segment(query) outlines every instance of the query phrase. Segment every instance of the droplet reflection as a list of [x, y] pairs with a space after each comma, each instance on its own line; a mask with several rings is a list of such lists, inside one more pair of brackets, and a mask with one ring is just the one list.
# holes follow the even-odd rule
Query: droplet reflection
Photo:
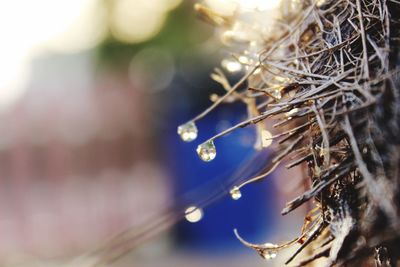
[[[266, 260], [270, 260], [276, 258], [277, 254], [277, 251], [273, 249], [263, 249], [259, 251], [261, 257]], [[276, 247], [278, 246], [270, 243], [267, 243], [263, 245], [266, 247]]]
[[196, 151], [201, 159], [206, 162], [211, 161], [216, 157], [216, 149], [214, 144], [213, 141], [208, 141], [198, 146]]
[[231, 189], [230, 194], [233, 200], [237, 200], [241, 198], [242, 195], [240, 191], [239, 187], [235, 186]]
[[177, 132], [180, 136], [182, 140], [186, 142], [190, 142], [196, 139], [198, 134], [198, 130], [195, 124], [195, 123], [190, 121], [178, 127]]
[[203, 215], [203, 213], [202, 209], [195, 206], [189, 206], [185, 211], [185, 216], [186, 220], [192, 223], [194, 223], [198, 222], [202, 219]]

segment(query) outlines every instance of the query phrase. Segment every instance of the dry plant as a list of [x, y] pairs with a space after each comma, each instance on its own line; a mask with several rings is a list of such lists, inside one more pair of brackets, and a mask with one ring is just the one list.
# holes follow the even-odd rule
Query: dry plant
[[[266, 171], [233, 187], [231, 193], [234, 199], [239, 199], [241, 187], [267, 177], [278, 165], [285, 164], [287, 169], [302, 164], [308, 171], [304, 178], [311, 180], [311, 188], [288, 203], [281, 213], [287, 214], [311, 199], [315, 207], [306, 218], [301, 234], [290, 242], [281, 245], [267, 244], [260, 245], [248, 243], [235, 232], [238, 238], [247, 246], [256, 250], [263, 258], [273, 258], [278, 251], [295, 243], [302, 244], [287, 261], [288, 264], [311, 243], [313, 248], [310, 257], [297, 262], [298, 266], [304, 266], [321, 257], [328, 257], [328, 266], [361, 265], [375, 257], [376, 266], [396, 266], [400, 251], [400, 192], [399, 159], [400, 109], [398, 65], [400, 61], [399, 52], [400, 2], [393, 0], [328, 0], [324, 1], [285, 1], [281, 7], [281, 16], [275, 21], [272, 32], [265, 34], [252, 24], [247, 31], [237, 32], [238, 22], [234, 15], [225, 16], [204, 5], [197, 4], [196, 8], [202, 17], [218, 26], [223, 32], [223, 41], [233, 47], [235, 60], [248, 71], [237, 84], [231, 86], [221, 70], [217, 69], [211, 76], [228, 91], [222, 96], [212, 96], [213, 105], [189, 122], [179, 127], [178, 132], [184, 141], [193, 141], [197, 136], [196, 121], [204, 117], [221, 103], [240, 101], [248, 106], [249, 119], [209, 139], [198, 147], [197, 152], [204, 161], [211, 161], [216, 155], [215, 140], [241, 127], [255, 124], [262, 144], [273, 139], [275, 155], [272, 161], [265, 162]], [[263, 122], [268, 119], [278, 121], [274, 126], [279, 134], [272, 136], [264, 128]], [[249, 31], [258, 29], [258, 36]], [[254, 53], [250, 51], [255, 47], [261, 48]], [[239, 90], [245, 84], [246, 90]]]
[[[255, 250], [265, 259], [273, 258], [281, 250], [296, 244], [301, 244], [286, 263], [294, 263], [298, 266], [309, 266], [317, 259], [326, 257], [328, 266], [364, 266], [375, 262], [376, 266], [396, 266], [400, 255], [400, 178], [399, 174], [400, 108], [399, 74], [400, 54], [400, 2], [396, 0], [326, 0], [312, 1], [284, 0], [271, 30], [266, 32], [258, 25], [259, 21], [241, 21], [237, 13], [221, 14], [206, 5], [196, 4], [196, 8], [201, 17], [217, 26], [222, 33], [222, 41], [234, 52], [226, 70], [245, 69], [246, 73], [236, 84], [231, 85], [222, 70], [216, 69], [211, 77], [227, 91], [223, 96], [212, 95], [213, 104], [203, 112], [177, 129], [183, 141], [194, 141], [198, 135], [197, 122], [222, 103], [243, 102], [248, 108], [248, 119], [212, 137], [197, 148], [201, 160], [210, 161], [216, 157], [217, 151], [213, 141], [239, 128], [255, 125], [259, 136], [255, 147], [262, 149], [272, 143], [274, 154], [272, 160], [267, 159], [262, 173], [233, 185], [230, 192], [233, 199], [239, 199], [241, 195], [240, 189], [248, 184], [265, 178], [280, 165], [285, 165], [287, 169], [302, 165], [306, 171], [304, 179], [310, 181], [311, 186], [306, 192], [289, 202], [281, 213], [285, 215], [307, 202], [311, 202], [314, 207], [305, 218], [300, 235], [289, 242], [281, 244], [252, 244], [244, 240], [235, 232], [239, 240], [245, 245]], [[125, 254], [144, 239], [174, 223], [178, 218], [176, 214], [185, 215], [179, 207], [175, 207], [140, 230], [127, 230], [90, 255], [102, 255], [94, 266], [108, 265]], [[274, 127], [277, 134], [273, 135], [266, 129], [265, 120], [275, 121]], [[296, 261], [296, 257], [311, 246], [311, 254]], [[219, 197], [217, 193], [198, 205], [206, 205]], [[254, 10], [252, 15], [259, 18], [258, 11]]]

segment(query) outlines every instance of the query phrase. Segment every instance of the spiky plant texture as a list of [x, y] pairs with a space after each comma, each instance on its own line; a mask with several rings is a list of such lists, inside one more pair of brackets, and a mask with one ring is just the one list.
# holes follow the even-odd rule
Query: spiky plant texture
[[[241, 101], [248, 105], [251, 115], [249, 119], [210, 139], [212, 141], [238, 128], [254, 124], [262, 134], [265, 119], [277, 122], [274, 126], [279, 133], [273, 137], [275, 156], [272, 162], [265, 162], [268, 171], [237, 186], [235, 190], [251, 182], [265, 178], [275, 167], [284, 164], [288, 169], [301, 164], [307, 171], [304, 179], [310, 180], [311, 186], [306, 192], [289, 202], [281, 213], [286, 215], [306, 202], [312, 202], [315, 208], [307, 217], [301, 235], [291, 242], [278, 246], [250, 244], [238, 237], [246, 245], [257, 250], [260, 254], [281, 249], [295, 242], [303, 244], [286, 262], [290, 262], [306, 247], [313, 243], [313, 250], [309, 258], [296, 262], [301, 266], [307, 265], [319, 257], [327, 257], [330, 266], [360, 266], [374, 258], [378, 266], [396, 266], [400, 251], [400, 181], [399, 170], [400, 101], [399, 80], [400, 2], [393, 0], [328, 0], [324, 1], [298, 1], [297, 12], [278, 18], [273, 27], [273, 32], [257, 38], [258, 46], [262, 48], [256, 52], [256, 60], [244, 62], [240, 57], [246, 55], [256, 40], [237, 37], [236, 56], [239, 63], [246, 66], [247, 74], [234, 86], [230, 85], [220, 69], [211, 76], [227, 90], [226, 94], [214, 99], [214, 105], [191, 121], [195, 122], [222, 102]], [[198, 4], [197, 8], [201, 15], [216, 24], [224, 31], [232, 28], [234, 18], [214, 13], [206, 7]], [[238, 90], [242, 84], [246, 84], [246, 90]]]

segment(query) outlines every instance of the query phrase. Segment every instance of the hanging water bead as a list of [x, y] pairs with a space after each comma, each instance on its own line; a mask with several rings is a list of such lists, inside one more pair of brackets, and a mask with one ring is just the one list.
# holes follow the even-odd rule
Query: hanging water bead
[[192, 223], [195, 223], [201, 220], [203, 216], [203, 212], [202, 209], [195, 206], [189, 206], [185, 211], [185, 216], [186, 220]]
[[236, 229], [234, 229], [234, 233], [241, 243], [242, 243], [246, 246], [253, 249], [258, 252], [258, 253], [262, 258], [266, 260], [270, 260], [276, 257], [279, 249], [281, 249], [292, 243], [293, 241], [280, 246], [270, 243], [259, 244], [255, 244], [248, 242], [241, 237], [238, 233]]
[[235, 186], [231, 189], [230, 194], [233, 200], [237, 200], [241, 198], [242, 195], [240, 191], [239, 187]]
[[198, 134], [198, 130], [194, 122], [190, 121], [178, 127], [177, 132], [180, 136], [182, 140], [186, 142], [190, 142], [196, 139]]
[[216, 156], [216, 149], [213, 141], [211, 140], [212, 141], [208, 141], [198, 146], [196, 150], [199, 156], [202, 160], [207, 162], [213, 160]]
[[263, 245], [268, 248], [263, 249], [260, 249], [259, 252], [260, 256], [264, 259], [266, 260], [270, 260], [276, 258], [277, 254], [276, 248], [275, 250], [274, 248], [278, 246], [270, 243], [267, 243]]

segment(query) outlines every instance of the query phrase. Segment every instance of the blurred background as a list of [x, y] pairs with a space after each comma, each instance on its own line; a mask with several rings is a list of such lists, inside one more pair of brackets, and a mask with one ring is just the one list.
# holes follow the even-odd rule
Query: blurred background
[[[195, 2], [186, 0], [0, 0], [0, 30], [2, 38], [0, 48], [0, 266], [88, 266], [85, 257], [90, 260], [99, 256], [89, 253], [105, 243], [111, 237], [127, 229], [135, 249], [108, 266], [258, 266], [266, 264], [255, 252], [244, 247], [234, 236], [233, 229], [237, 228], [242, 237], [254, 243], [289, 241], [298, 231], [305, 211], [301, 210], [287, 218], [280, 219], [280, 209], [303, 187], [295, 172], [276, 173], [263, 182], [244, 189], [241, 200], [233, 201], [228, 194], [233, 178], [242, 178], [261, 168], [269, 155], [268, 151], [256, 152], [253, 148], [255, 137], [252, 129], [240, 130], [218, 141], [218, 155], [213, 162], [203, 163], [194, 152], [197, 144], [246, 117], [246, 107], [238, 104], [221, 107], [198, 123], [199, 139], [192, 143], [182, 143], [176, 132], [177, 126], [190, 119], [209, 105], [211, 93], [223, 94], [223, 90], [208, 76], [229, 52], [220, 44], [213, 27], [198, 19], [193, 8]], [[189, 206], [202, 207], [202, 215], [190, 222], [184, 219], [182, 212]], [[229, 78], [235, 82], [242, 74], [240, 67], [229, 65], [236, 70]], [[152, 224], [146, 231], [146, 238], [136, 239], [142, 226]], [[279, 257], [267, 264], [282, 266]], [[163, 218], [167, 212], [170, 216], [166, 222]], [[243, 1], [248, 4], [258, 1]]]

